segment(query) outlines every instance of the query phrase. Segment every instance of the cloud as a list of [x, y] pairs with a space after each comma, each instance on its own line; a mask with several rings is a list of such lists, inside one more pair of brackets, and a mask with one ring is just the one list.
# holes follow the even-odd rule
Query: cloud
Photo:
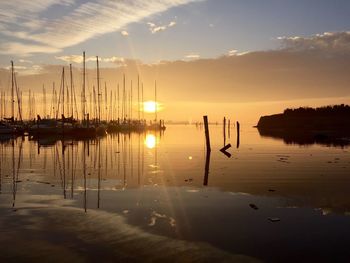
[[175, 21], [171, 21], [168, 25], [168, 27], [171, 27], [176, 25], [176, 22]]
[[156, 26], [158, 27], [153, 27], [149, 30], [153, 33], [152, 34], [162, 31], [166, 30], [167, 27], [165, 26]]
[[[65, 61], [63, 62], [74, 63], [83, 63], [83, 56], [81, 55], [66, 55], [64, 56], [55, 56], [55, 59]], [[92, 61], [96, 61], [96, 57], [90, 56], [85, 59], [86, 62]]]
[[102, 61], [104, 62], [117, 64], [115, 65], [119, 66], [126, 66], [125, 59], [121, 57], [112, 56], [112, 57], [107, 58], [103, 58]]
[[251, 53], [250, 51], [246, 51], [240, 52], [238, 50], [232, 49], [234, 50], [230, 50], [228, 53], [228, 56], [241, 56]]
[[[32, 65], [28, 67], [24, 66], [22, 66], [14, 65], [14, 70], [20, 74], [21, 76], [26, 75], [32, 75], [39, 74], [43, 72], [43, 67], [40, 65]], [[6, 66], [8, 67], [4, 67], [5, 70], [11, 70], [11, 66]]]
[[[124, 27], [130, 23], [137, 22], [157, 13], [163, 12], [173, 7], [202, 0], [151, 0], [147, 1], [139, 0], [121, 1], [99, 0], [82, 1], [68, 0], [48, 0], [44, 1], [40, 0], [12, 0], [10, 1], [0, 1], [0, 34], [15, 39], [11, 42], [7, 40], [8, 43], [1, 43], [7, 37], [0, 37], [0, 52], [3, 54], [13, 54], [22, 55], [36, 53], [40, 52], [45, 53], [54, 53], [92, 38], [108, 33], [117, 31]], [[21, 46], [21, 50], [20, 54], [15, 48], [6, 49], [5, 46]], [[54, 9], [61, 14], [58, 18], [50, 15]], [[162, 26], [155, 27], [154, 32], [158, 32], [163, 30]], [[30, 43], [29, 48], [25, 49], [25, 43]]]
[[282, 49], [286, 50], [295, 51], [315, 51], [332, 52], [350, 53], [350, 32], [326, 32], [321, 34], [317, 34], [309, 37], [302, 37], [298, 36], [288, 37], [278, 37], [277, 39], [281, 41], [281, 45]]
[[120, 32], [122, 33], [121, 34], [124, 36], [128, 36], [130, 34], [126, 31], [124, 30]]
[[200, 57], [200, 55], [198, 54], [189, 54], [184, 57], [187, 59], [199, 59]]
[[[18, 66], [14, 65], [14, 70], [24, 70], [28, 68], [24, 66]], [[9, 66], [5, 67], [6, 70], [10, 70], [11, 68], [11, 66]]]
[[147, 23], [149, 27], [150, 32], [153, 34], [163, 31], [164, 31], [168, 28], [172, 27], [176, 25], [176, 22], [174, 21], [170, 21], [168, 25], [161, 25], [157, 26], [155, 23], [149, 22]]
[[232, 49], [234, 50], [230, 50], [228, 53], [229, 56], [232, 56], [237, 55], [238, 51], [239, 50]]

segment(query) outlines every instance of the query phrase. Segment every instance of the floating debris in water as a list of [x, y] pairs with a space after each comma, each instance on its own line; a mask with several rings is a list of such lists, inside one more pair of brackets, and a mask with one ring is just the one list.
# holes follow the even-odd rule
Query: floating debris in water
[[52, 184], [50, 182], [40, 181], [36, 181], [36, 183], [47, 184], [47, 185]]
[[253, 209], [256, 210], [260, 209], [256, 206], [256, 205], [251, 203], [251, 204], [248, 205]]
[[267, 219], [271, 222], [277, 222], [281, 221], [281, 219], [276, 217], [270, 217]]
[[269, 192], [275, 192], [277, 190], [273, 189], [268, 189]]

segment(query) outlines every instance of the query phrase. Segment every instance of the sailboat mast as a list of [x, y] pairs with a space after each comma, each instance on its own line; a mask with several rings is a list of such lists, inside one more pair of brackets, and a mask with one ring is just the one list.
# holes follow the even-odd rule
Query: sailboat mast
[[119, 117], [120, 115], [119, 116], [120, 112], [120, 101], [119, 94], [120, 96], [119, 91], [119, 84], [118, 82], [117, 89], [117, 113], [118, 125], [119, 123]]
[[137, 95], [138, 93], [137, 97], [138, 101], [137, 103], [138, 107], [138, 120], [140, 123], [140, 97], [139, 82], [139, 76], [138, 74], [137, 89]]
[[73, 119], [73, 113], [74, 109], [73, 108], [74, 104], [73, 97], [73, 81], [72, 68], [72, 64], [70, 64], [70, 85], [71, 101], [71, 116]]
[[85, 55], [85, 50], [83, 53], [83, 92], [82, 105], [83, 103], [82, 108], [82, 112], [84, 122], [85, 120], [85, 115], [86, 111], [85, 106], [85, 87], [86, 83], [85, 82], [86, 76], [86, 72]]
[[123, 121], [124, 123], [126, 113], [125, 110], [125, 74], [123, 74], [123, 90], [122, 105], [122, 113]]
[[144, 93], [143, 82], [141, 85], [141, 94], [142, 108], [142, 116], [143, 122], [145, 120], [144, 117]]
[[133, 90], [132, 79], [131, 81], [130, 96], [130, 119], [132, 122], [132, 116], [133, 102]]
[[154, 100], [155, 104], [155, 120], [157, 123], [157, 84], [155, 80], [155, 102]]
[[99, 61], [98, 56], [96, 56], [97, 66], [97, 93], [98, 113], [98, 120], [99, 124], [101, 120], [101, 116], [100, 101], [100, 84], [99, 67]]
[[46, 90], [44, 84], [43, 85], [43, 117], [46, 118]]
[[62, 113], [64, 117], [65, 111], [65, 107], [64, 109], [65, 103], [65, 99], [64, 101], [65, 95], [65, 77], [64, 68], [63, 66], [62, 77]]
[[104, 116], [105, 120], [108, 120], [108, 108], [107, 93], [107, 86], [105, 81], [105, 106], [104, 104], [105, 108], [105, 112]]
[[11, 95], [11, 117], [13, 118], [12, 121], [14, 121], [14, 64], [12, 60], [11, 62], [11, 78], [12, 82]]

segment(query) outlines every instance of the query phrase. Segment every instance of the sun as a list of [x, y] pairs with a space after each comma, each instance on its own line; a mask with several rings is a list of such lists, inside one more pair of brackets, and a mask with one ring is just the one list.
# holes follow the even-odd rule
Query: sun
[[157, 103], [154, 101], [147, 101], [143, 102], [143, 108], [144, 112], [153, 113], [157, 111], [158, 110], [157, 107]]

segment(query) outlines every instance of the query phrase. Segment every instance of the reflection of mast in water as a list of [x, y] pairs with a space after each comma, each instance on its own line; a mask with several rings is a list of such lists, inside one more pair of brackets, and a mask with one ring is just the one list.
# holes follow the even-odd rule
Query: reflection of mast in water
[[154, 146], [155, 152], [155, 170], [156, 168], [155, 172], [157, 175], [158, 170], [158, 166], [157, 162], [158, 164], [157, 149], [157, 138], [155, 134], [155, 148]]
[[46, 173], [47, 159], [47, 151], [45, 148], [44, 155], [44, 165], [45, 175]]
[[[141, 171], [141, 175], [143, 179], [144, 177], [144, 152], [145, 146], [143, 143], [142, 152], [142, 160]], [[143, 135], [142, 141], [146, 140], [145, 139], [145, 134], [143, 133], [142, 137]]]
[[83, 156], [83, 169], [84, 185], [84, 211], [87, 212], [87, 197], [86, 180], [86, 158], [85, 153], [86, 155], [86, 142], [84, 139], [83, 146], [83, 152], [82, 150]]
[[65, 148], [64, 141], [62, 141], [62, 158], [63, 174], [63, 191], [64, 199], [66, 199], [66, 175], [65, 171], [66, 173], [65, 160]]
[[[72, 141], [71, 148], [71, 157], [72, 155], [71, 162], [71, 170], [72, 168], [71, 173], [71, 198], [73, 198], [74, 194], [74, 185], [75, 175], [77, 160], [76, 161], [77, 155], [78, 154], [74, 154], [74, 145]], [[75, 156], [75, 161], [74, 159]]]
[[130, 165], [130, 173], [132, 180], [133, 178], [133, 156], [132, 141], [132, 137], [133, 137], [131, 133], [129, 133], [129, 155], [130, 163], [129, 161]]
[[[61, 142], [62, 152], [62, 167], [61, 164], [60, 159], [58, 151], [58, 149], [56, 146], [56, 153], [58, 165], [60, 174], [61, 184], [63, 191], [64, 200], [66, 198], [66, 194], [65, 171], [62, 171], [65, 170], [64, 151], [63, 141]], [[63, 165], [63, 169], [62, 168]]]
[[126, 186], [126, 160], [127, 156], [126, 149], [126, 137], [124, 133], [123, 138], [122, 148], [123, 156], [123, 188], [127, 187]]
[[140, 149], [141, 139], [141, 135], [139, 132], [138, 137], [138, 154], [137, 167], [138, 183], [139, 186], [140, 184]]
[[118, 162], [117, 169], [118, 173], [117, 175], [119, 178], [120, 172], [120, 155], [121, 157], [120, 150], [120, 133], [118, 133], [117, 149], [118, 153]]
[[3, 144], [0, 144], [0, 195], [2, 192], [2, 167], [3, 151]]
[[12, 169], [13, 185], [13, 189], [12, 187], [13, 193], [13, 200], [12, 207], [16, 206], [15, 205], [16, 193], [16, 188], [17, 184], [16, 186], [15, 170], [15, 160], [14, 143], [14, 139], [12, 139]]
[[98, 151], [98, 183], [97, 200], [97, 208], [101, 207], [100, 206], [100, 191], [101, 175], [101, 147], [100, 140], [97, 141]]
[[15, 152], [14, 148], [15, 144], [14, 143], [14, 139], [12, 139], [12, 167], [13, 185], [13, 201], [12, 206], [14, 209], [15, 205], [17, 189], [17, 183], [19, 180], [18, 175], [19, 177], [19, 171], [21, 163], [22, 149], [22, 140], [20, 141], [20, 145], [17, 164], [17, 169], [16, 171], [15, 164]]

